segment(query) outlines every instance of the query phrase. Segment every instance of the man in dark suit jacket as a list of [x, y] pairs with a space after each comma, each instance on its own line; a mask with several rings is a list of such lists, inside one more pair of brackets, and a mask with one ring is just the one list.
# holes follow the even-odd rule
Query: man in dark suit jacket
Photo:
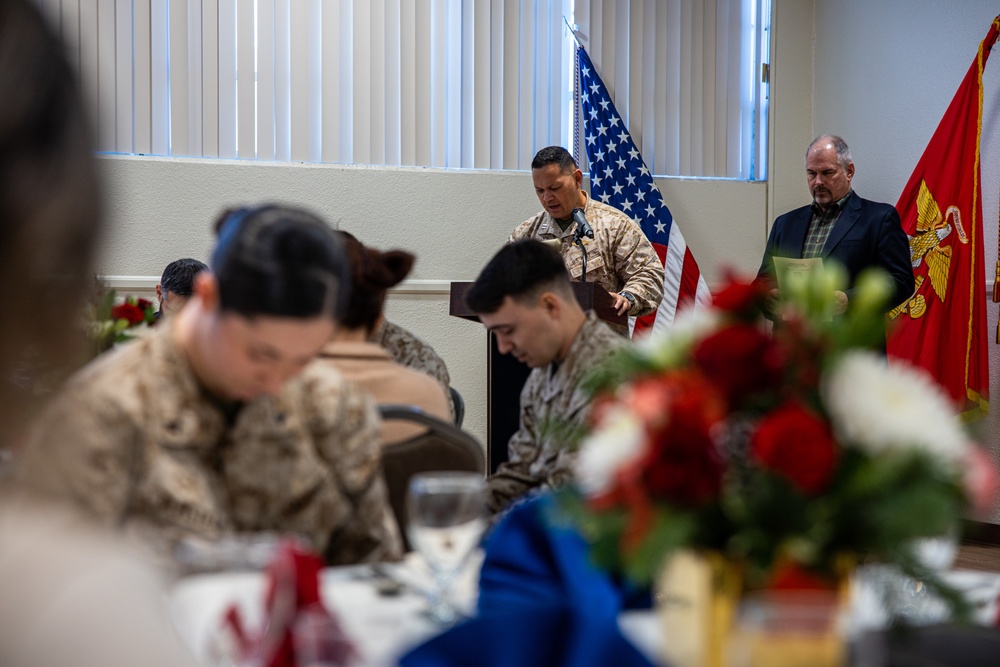
[[[775, 221], [768, 239], [758, 278], [774, 281], [774, 257], [807, 258], [815, 257], [839, 262], [848, 272], [847, 290], [836, 292], [838, 313], [845, 312], [852, 298], [855, 281], [864, 268], [879, 267], [890, 276], [893, 288], [887, 310], [891, 310], [913, 294], [914, 284], [908, 239], [901, 227], [899, 216], [893, 205], [862, 199], [850, 188], [855, 169], [847, 143], [838, 136], [822, 135], [812, 142], [806, 152], [806, 172], [813, 203], [781, 215]], [[777, 297], [777, 291], [772, 289], [772, 296]]]

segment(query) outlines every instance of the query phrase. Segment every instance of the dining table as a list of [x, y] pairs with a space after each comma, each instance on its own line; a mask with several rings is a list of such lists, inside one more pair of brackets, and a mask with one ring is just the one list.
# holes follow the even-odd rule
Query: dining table
[[[430, 571], [419, 555], [411, 551], [401, 562], [356, 565], [324, 568], [320, 574], [320, 592], [324, 605], [340, 622], [346, 635], [353, 641], [358, 655], [357, 665], [365, 667], [386, 667], [397, 664], [399, 656], [443, 630], [427, 616], [427, 593], [432, 583]], [[206, 665], [226, 665], [225, 620], [228, 609], [235, 607], [250, 630], [260, 629], [264, 622], [264, 603], [267, 581], [265, 573], [260, 570], [238, 569], [183, 576], [170, 587], [167, 600], [171, 617], [181, 638], [199, 660]], [[458, 577], [451, 596], [460, 610], [469, 615], [474, 611], [476, 600], [476, 581], [483, 554], [479, 552], [471, 557]]]
[[[419, 555], [410, 552], [402, 562], [326, 568], [319, 573], [322, 602], [339, 620], [357, 650], [356, 666], [385, 667], [397, 665], [401, 656], [444, 630], [427, 617], [427, 593], [432, 581], [431, 573]], [[226, 658], [224, 619], [228, 609], [236, 607], [248, 628], [259, 630], [263, 622], [266, 575], [262, 570], [212, 572], [181, 577], [169, 588], [167, 601], [174, 624], [182, 640], [203, 664], [217, 666], [232, 665]], [[972, 604], [975, 622], [981, 627], [996, 626], [1000, 593], [1000, 574], [959, 570], [945, 573], [945, 580], [963, 592]], [[622, 611], [617, 620], [622, 633], [654, 664], [659, 663], [661, 643], [665, 641], [657, 615], [652, 609]], [[878, 628], [887, 620], [869, 574], [853, 581], [849, 615], [854, 636]], [[483, 552], [478, 552], [467, 562], [452, 592], [458, 609], [470, 615], [475, 612], [478, 576]], [[858, 664], [886, 664], [884, 655], [874, 661], [867, 659]], [[939, 628], [936, 619], [923, 619]]]

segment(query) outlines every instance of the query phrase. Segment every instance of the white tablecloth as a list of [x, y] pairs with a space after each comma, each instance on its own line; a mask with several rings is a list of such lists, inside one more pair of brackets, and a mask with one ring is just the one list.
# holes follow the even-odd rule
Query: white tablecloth
[[[411, 554], [405, 563], [384, 566], [393, 576], [410, 584], [404, 592], [395, 596], [380, 595], [370, 567], [362, 566], [326, 569], [321, 574], [321, 593], [328, 608], [336, 613], [361, 654], [362, 665], [376, 667], [394, 666], [403, 653], [441, 631], [423, 615], [427, 603], [419, 588], [428, 586], [429, 574], [418, 556]], [[179, 581], [171, 591], [169, 602], [176, 626], [182, 638], [202, 661], [212, 665], [211, 644], [216, 640], [224, 613], [230, 604], [237, 604], [249, 628], [260, 628], [264, 595], [265, 575], [255, 572], [236, 572], [194, 576]], [[1000, 595], [1000, 574], [959, 571], [947, 573], [946, 580], [963, 591], [974, 605], [977, 623], [992, 625], [997, 617], [997, 600]], [[619, 621], [622, 632], [653, 661], [664, 639], [656, 615], [648, 610], [623, 612]], [[854, 630], [872, 629], [885, 620], [869, 590], [857, 584], [853, 588], [851, 617]], [[475, 607], [475, 586], [482, 555], [469, 563], [456, 590], [456, 598], [462, 607], [470, 611]]]
[[[355, 643], [362, 657], [362, 665], [376, 667], [395, 665], [399, 656], [441, 630], [425, 618], [426, 600], [420, 589], [429, 585], [429, 575], [419, 558], [412, 553], [406, 562], [383, 566], [387, 572], [408, 584], [402, 592], [393, 596], [379, 595], [370, 566], [357, 566], [325, 569], [321, 574], [321, 593], [324, 603], [341, 621], [347, 634]], [[258, 572], [227, 572], [186, 577], [175, 584], [169, 595], [170, 610], [179, 634], [199, 659], [213, 665], [212, 644], [217, 641], [224, 613], [233, 604], [237, 605], [248, 628], [258, 629], [262, 622], [265, 576]], [[464, 609], [471, 611], [475, 604], [475, 586], [480, 558], [472, 559], [456, 589], [456, 599]]]

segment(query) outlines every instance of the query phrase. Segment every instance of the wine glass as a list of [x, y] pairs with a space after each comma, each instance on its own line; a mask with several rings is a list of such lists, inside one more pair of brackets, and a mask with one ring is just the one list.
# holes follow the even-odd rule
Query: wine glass
[[[949, 612], [947, 605], [924, 581], [907, 577], [903, 587], [903, 603], [901, 607], [901, 613], [909, 622], [920, 625], [927, 625], [947, 620]], [[953, 528], [942, 535], [915, 540], [911, 545], [917, 561], [921, 567], [939, 579], [952, 565], [956, 557], [958, 546], [958, 528]]]
[[452, 624], [460, 615], [450, 596], [457, 576], [466, 560], [478, 544], [485, 528], [484, 507], [484, 480], [480, 474], [460, 472], [430, 472], [416, 474], [410, 481], [407, 500], [408, 525], [407, 532], [410, 542], [428, 563], [434, 578], [434, 585], [429, 595], [429, 617], [440, 625]]

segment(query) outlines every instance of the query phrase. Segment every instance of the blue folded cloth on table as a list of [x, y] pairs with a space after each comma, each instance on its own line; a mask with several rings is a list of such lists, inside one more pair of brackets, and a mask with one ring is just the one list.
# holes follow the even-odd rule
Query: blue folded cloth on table
[[613, 664], [624, 667], [651, 667], [651, 663], [620, 633], [616, 618], [624, 607], [648, 602], [648, 596], [627, 590], [590, 563], [586, 543], [574, 529], [549, 520], [555, 500], [549, 495], [542, 495], [513, 508], [497, 525], [485, 542], [485, 557], [480, 577], [478, 615], [448, 630], [409, 652], [399, 663], [404, 667], [458, 667], [464, 665], [480, 667], [582, 667]]

